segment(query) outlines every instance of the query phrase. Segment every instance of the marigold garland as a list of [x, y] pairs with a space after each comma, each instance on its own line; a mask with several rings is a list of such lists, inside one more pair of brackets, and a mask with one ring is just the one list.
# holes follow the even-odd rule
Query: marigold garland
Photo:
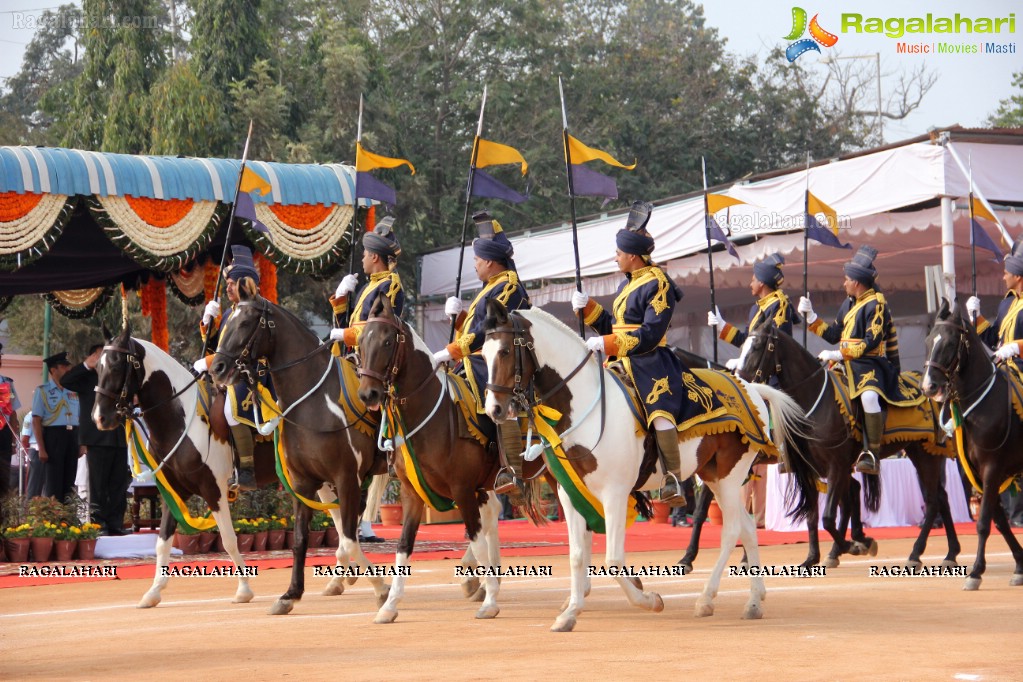
[[191, 199], [158, 199], [126, 195], [122, 198], [142, 220], [153, 227], [164, 228], [175, 226], [187, 217], [194, 206], [196, 202]]
[[107, 302], [114, 293], [115, 286], [74, 290], [56, 291], [42, 295], [53, 310], [70, 319], [81, 319], [94, 316]]
[[166, 290], [164, 281], [152, 276], [140, 289], [140, 298], [143, 314], [151, 318], [151, 341], [158, 347], [165, 351], [169, 351], [169, 340], [167, 322], [166, 299]]
[[0, 221], [0, 270], [13, 271], [30, 263], [47, 253], [60, 236], [71, 217], [78, 197], [56, 194], [18, 194], [14, 192], [0, 193], [0, 217], [6, 218]]
[[365, 232], [372, 232], [375, 228], [375, 211], [376, 205], [371, 205], [366, 210], [364, 228]]
[[348, 226], [354, 218], [355, 208], [350, 205], [332, 205], [323, 221], [311, 229], [303, 229], [290, 226], [278, 217], [270, 205], [258, 202], [255, 206], [257, 219], [269, 229], [269, 234], [255, 229], [245, 220], [245, 234], [256, 248], [263, 253], [278, 267], [295, 274], [319, 275], [331, 271], [336, 264], [344, 259], [347, 251], [346, 235]]
[[207, 302], [213, 299], [218, 281], [219, 273], [219, 265], [211, 259], [206, 261], [203, 267], [204, 281], [203, 280], [204, 301]]
[[274, 204], [268, 204], [267, 206], [279, 220], [290, 227], [299, 230], [307, 230], [314, 229], [322, 223], [331, 215], [333, 207], [321, 204], [298, 204], [294, 205]]
[[190, 271], [183, 270], [170, 274], [167, 280], [167, 284], [173, 294], [186, 305], [197, 306], [204, 302], [205, 271], [204, 265], [194, 264]]
[[43, 194], [28, 193], [22, 194], [12, 191], [0, 193], [0, 222], [7, 223], [22, 219], [34, 210], [38, 205], [43, 197]]
[[260, 276], [260, 282], [259, 287], [261, 296], [274, 304], [278, 304], [277, 281], [277, 269], [273, 262], [257, 251], [254, 255], [254, 261]]

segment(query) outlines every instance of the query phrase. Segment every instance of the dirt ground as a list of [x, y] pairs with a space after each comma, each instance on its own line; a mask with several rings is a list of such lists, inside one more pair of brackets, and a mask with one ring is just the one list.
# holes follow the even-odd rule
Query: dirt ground
[[[477, 605], [462, 599], [451, 561], [415, 562], [396, 623], [374, 626], [375, 601], [365, 580], [335, 598], [318, 594], [328, 579], [307, 573], [307, 594], [291, 615], [270, 617], [266, 609], [287, 585], [289, 570], [266, 570], [251, 581], [257, 596], [250, 604], [231, 605], [235, 578], [172, 578], [161, 605], [151, 610], [134, 609], [149, 581], [123, 580], [0, 590], [0, 680], [211, 679], [504, 679], [508, 680], [622, 678], [701, 680], [761, 677], [772, 680], [998, 680], [1023, 679], [1020, 615], [1023, 587], [1008, 587], [1013, 565], [1003, 540], [991, 539], [987, 574], [979, 592], [962, 592], [963, 577], [868, 577], [869, 567], [895, 564], [909, 554], [910, 540], [884, 540], [878, 557], [850, 559], [818, 578], [768, 578], [763, 620], [739, 620], [749, 590], [749, 578], [724, 577], [714, 617], [694, 619], [693, 608], [717, 551], [712, 549], [700, 556], [695, 573], [684, 578], [646, 578], [644, 584], [664, 597], [665, 611], [655, 614], [630, 607], [612, 578], [595, 577], [587, 606], [572, 634], [548, 631], [568, 590], [567, 556], [513, 559], [505, 564], [552, 566], [551, 578], [506, 578], [502, 584], [500, 616], [490, 621], [474, 620]], [[805, 544], [763, 548], [763, 564], [781, 566], [805, 557]], [[629, 554], [630, 566], [673, 564], [677, 551]], [[972, 561], [977, 538], [967, 535], [961, 560]], [[926, 563], [936, 565], [942, 543], [931, 543]]]

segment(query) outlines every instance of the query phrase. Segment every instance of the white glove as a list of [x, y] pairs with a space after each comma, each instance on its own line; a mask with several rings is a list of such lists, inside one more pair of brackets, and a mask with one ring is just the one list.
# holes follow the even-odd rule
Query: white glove
[[207, 363], [207, 359], [204, 357], [198, 360], [193, 364], [193, 368], [195, 372], [200, 374], [206, 372], [208, 369]]
[[586, 339], [585, 342], [587, 349], [595, 353], [604, 353], [604, 340], [602, 336], [594, 336]]
[[462, 302], [459, 298], [452, 296], [447, 299], [445, 303], [445, 315], [452, 317], [457, 317], [462, 311]]
[[723, 328], [727, 324], [724, 318], [721, 316], [719, 308], [715, 307], [715, 311], [708, 311], [707, 321], [708, 326]]
[[344, 328], [332, 328], [330, 331], [329, 337], [331, 341], [340, 341], [344, 339]]
[[221, 308], [219, 302], [216, 300], [210, 300], [207, 304], [204, 310], [203, 319], [203, 324], [208, 327], [212, 320], [219, 316], [221, 312]]
[[354, 292], [358, 284], [358, 277], [354, 274], [347, 274], [341, 281], [335, 291], [335, 298], [340, 298]]
[[739, 358], [734, 358], [726, 360], [725, 364], [725, 368], [731, 371], [736, 371], [740, 366], [739, 362]]
[[446, 348], [441, 350], [434, 353], [433, 357], [435, 365], [439, 365], [452, 360], [451, 352]]
[[806, 296], [801, 296], [797, 308], [800, 313], [803, 314], [805, 321], [807, 325], [811, 324], [816, 321], [818, 316], [813, 310], [811, 302]]
[[970, 296], [966, 302], [966, 310], [971, 318], [975, 318], [979, 316], [980, 312], [980, 299], [976, 296]]
[[837, 362], [843, 360], [843, 356], [840, 350], [823, 350], [818, 355], [818, 360], [829, 362]]
[[572, 295], [571, 302], [572, 308], [574, 312], [584, 309], [589, 301], [589, 297], [585, 292], [575, 291]]
[[1020, 352], [1018, 344], [1015, 342], [1011, 342], [1003, 345], [996, 350], [994, 354], [995, 358], [1000, 361], [1007, 360], [1015, 356], [1018, 356]]

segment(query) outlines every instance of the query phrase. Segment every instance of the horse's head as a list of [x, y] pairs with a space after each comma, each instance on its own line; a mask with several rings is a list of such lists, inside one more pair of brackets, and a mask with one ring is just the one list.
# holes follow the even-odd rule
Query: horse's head
[[951, 306], [945, 298], [938, 311], [931, 331], [926, 338], [924, 345], [927, 357], [924, 366], [921, 390], [928, 397], [938, 402], [943, 402], [948, 398], [953, 378], [958, 372], [963, 371], [969, 344], [969, 334], [957, 303]]
[[531, 324], [520, 315], [509, 314], [505, 306], [495, 299], [490, 299], [487, 304], [485, 326], [486, 340], [481, 351], [488, 368], [488, 380], [485, 405], [486, 412], [494, 421], [499, 423], [516, 416], [518, 406], [525, 408], [529, 402], [527, 391], [531, 392], [533, 375], [537, 369], [537, 362], [533, 350], [533, 338], [531, 334]]
[[103, 330], [107, 343], [104, 347], [96, 368], [98, 376], [95, 401], [91, 416], [98, 430], [112, 430], [120, 424], [124, 416], [132, 410], [137, 394], [141, 387], [145, 377], [143, 363], [145, 348], [131, 337], [130, 323], [116, 338], [110, 338], [111, 334], [104, 325]]
[[408, 344], [412, 343], [411, 334], [406, 328], [402, 320], [395, 315], [389, 300], [384, 296], [377, 296], [366, 323], [359, 337], [360, 364], [359, 369], [360, 380], [358, 396], [371, 409], [378, 409], [403, 367]]
[[257, 373], [265, 370], [258, 366], [260, 359], [269, 358], [275, 350], [275, 323], [269, 302], [258, 294], [254, 287], [238, 286], [239, 300], [221, 326], [218, 347], [209, 368], [210, 377], [220, 386], [227, 386], [238, 382], [241, 375], [245, 375], [251, 384]]
[[754, 331], [750, 333], [742, 347], [738, 363], [737, 373], [743, 380], [760, 383], [764, 383], [771, 377], [780, 373], [781, 369], [779, 341], [783, 334], [771, 319]]

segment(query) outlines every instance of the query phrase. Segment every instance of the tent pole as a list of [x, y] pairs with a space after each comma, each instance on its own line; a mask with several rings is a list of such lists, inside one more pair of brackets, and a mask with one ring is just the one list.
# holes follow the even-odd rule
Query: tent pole
[[[47, 303], [44, 308], [43, 335], [43, 343], [42, 358], [50, 357], [50, 338], [52, 322], [52, 307]], [[42, 374], [43, 384], [48, 380], [48, 369], [44, 362], [42, 370]]]

